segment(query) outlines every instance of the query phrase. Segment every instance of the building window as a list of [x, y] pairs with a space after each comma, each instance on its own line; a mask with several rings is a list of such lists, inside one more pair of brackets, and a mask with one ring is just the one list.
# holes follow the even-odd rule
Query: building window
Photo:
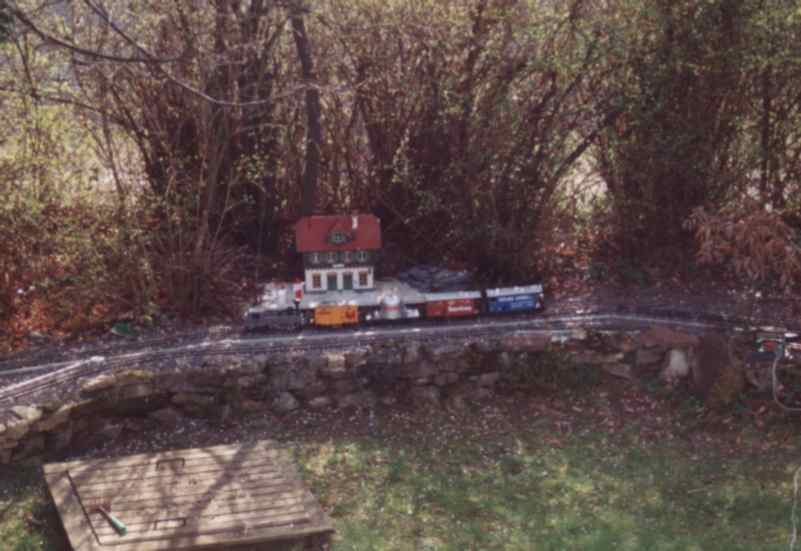
[[321, 254], [317, 252], [312, 252], [310, 256], [310, 260], [311, 264], [319, 264], [321, 260]]
[[335, 263], [337, 259], [337, 253], [333, 251], [332, 251], [328, 253], [328, 262], [331, 263]]
[[352, 262], [352, 257], [353, 255], [351, 251], [345, 251], [343, 254], [343, 262], [348, 263]]
[[341, 245], [346, 243], [351, 240], [351, 237], [347, 234], [341, 231], [335, 231], [330, 234], [329, 238], [329, 242], [335, 245]]
[[320, 289], [322, 285], [321, 275], [319, 274], [313, 274], [312, 277], [312, 288], [315, 289]]
[[357, 259], [361, 262], [366, 262], [368, 257], [368, 254], [366, 250], [361, 250], [357, 252]]
[[368, 272], [364, 271], [360, 271], [358, 275], [359, 286], [364, 287], [368, 286]]

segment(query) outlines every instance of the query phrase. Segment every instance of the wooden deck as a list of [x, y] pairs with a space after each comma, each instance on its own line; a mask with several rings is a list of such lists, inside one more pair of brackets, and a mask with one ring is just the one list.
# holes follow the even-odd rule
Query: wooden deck
[[[106, 459], [79, 461], [45, 465], [45, 476], [51, 493], [74, 551], [173, 551], [197, 549], [271, 549], [266, 543], [282, 540], [299, 540], [325, 536], [333, 532], [333, 524], [300, 479], [289, 454], [269, 440], [238, 445], [200, 448]], [[125, 535], [120, 534], [96, 507], [102, 506], [128, 527]]]

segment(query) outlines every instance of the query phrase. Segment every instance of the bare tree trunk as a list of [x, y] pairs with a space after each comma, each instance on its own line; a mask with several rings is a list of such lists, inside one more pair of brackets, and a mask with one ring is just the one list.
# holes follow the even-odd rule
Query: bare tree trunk
[[302, 215], [314, 214], [320, 168], [320, 150], [322, 142], [321, 113], [319, 91], [316, 87], [311, 49], [302, 14], [304, 10], [301, 6], [294, 6], [290, 16], [296, 48], [301, 64], [302, 76], [306, 89], [305, 97], [307, 117], [306, 157], [303, 177], [302, 198]]

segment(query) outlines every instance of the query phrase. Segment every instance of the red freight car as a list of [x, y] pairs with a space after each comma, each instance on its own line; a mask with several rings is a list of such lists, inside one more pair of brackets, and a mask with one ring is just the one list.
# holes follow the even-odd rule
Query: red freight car
[[431, 318], [443, 318], [476, 316], [480, 313], [481, 295], [481, 291], [462, 291], [458, 292], [425, 293], [426, 300], [425, 307], [426, 317]]

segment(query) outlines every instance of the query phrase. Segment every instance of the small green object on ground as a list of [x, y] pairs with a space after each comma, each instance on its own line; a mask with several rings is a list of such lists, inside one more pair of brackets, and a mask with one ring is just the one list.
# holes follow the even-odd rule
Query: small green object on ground
[[129, 322], [118, 322], [113, 325], [111, 332], [112, 334], [121, 337], [132, 338], [138, 335]]

